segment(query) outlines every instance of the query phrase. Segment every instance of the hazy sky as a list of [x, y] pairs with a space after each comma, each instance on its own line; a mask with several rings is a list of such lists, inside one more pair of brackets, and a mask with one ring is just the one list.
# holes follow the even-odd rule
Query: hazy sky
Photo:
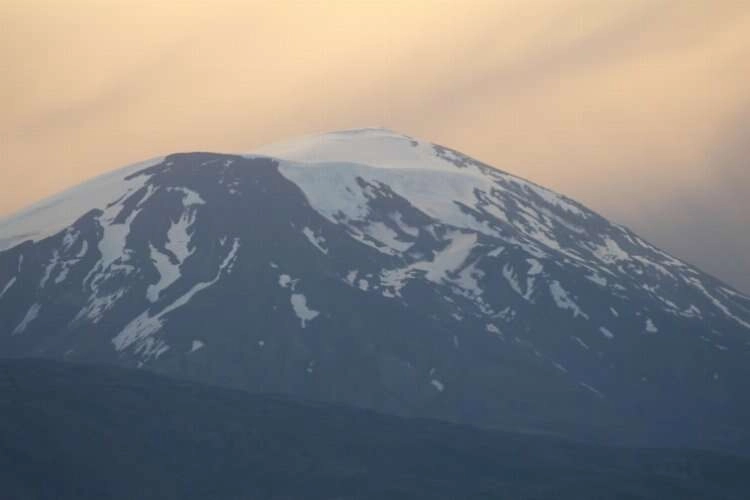
[[7, 213], [105, 170], [168, 152], [195, 150], [239, 152], [294, 135], [377, 124], [446, 145], [575, 198], [616, 221], [627, 224], [653, 242], [750, 292], [750, 3], [746, 0], [533, 0], [456, 1], [428, 0], [273, 1], [192, 0], [0, 0], [0, 214]]

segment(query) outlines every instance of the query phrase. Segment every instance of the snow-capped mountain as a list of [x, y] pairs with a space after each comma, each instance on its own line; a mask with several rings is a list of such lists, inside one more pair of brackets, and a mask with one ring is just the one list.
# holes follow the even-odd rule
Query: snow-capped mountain
[[202, 153], [175, 154], [112, 172], [0, 221], [0, 353], [5, 356], [35, 356], [136, 366], [224, 385], [358, 405], [387, 412], [626, 443], [704, 446], [747, 451], [750, 433], [750, 398], [743, 384], [750, 376], [750, 298], [653, 246], [574, 201], [441, 146], [382, 129], [358, 129], [321, 135], [267, 147], [246, 155]]

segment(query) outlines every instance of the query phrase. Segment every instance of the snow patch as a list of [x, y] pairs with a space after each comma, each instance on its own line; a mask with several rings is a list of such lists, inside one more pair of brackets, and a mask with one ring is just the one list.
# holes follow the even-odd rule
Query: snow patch
[[704, 294], [713, 304], [713, 305], [727, 316], [746, 328], [750, 329], [750, 323], [736, 316], [720, 301], [715, 296], [711, 295], [700, 280], [692, 277], [689, 277], [685, 279]]
[[39, 241], [53, 235], [70, 226], [79, 218], [93, 209], [105, 209], [107, 204], [123, 198], [143, 187], [150, 177], [144, 174], [126, 179], [140, 171], [161, 163], [165, 158], [159, 157], [107, 173], [54, 196], [41, 201], [19, 212], [0, 219], [0, 251], [13, 247], [26, 240]]
[[592, 275], [587, 275], [586, 278], [597, 285], [602, 287], [606, 287], [608, 282], [606, 278], [599, 275], [599, 274], [596, 274]]
[[188, 192], [183, 199], [185, 210], [181, 215], [177, 222], [172, 222], [167, 232], [167, 240], [164, 247], [177, 259], [175, 264], [168, 255], [161, 252], [149, 242], [150, 257], [155, 266], [160, 278], [158, 282], [149, 286], [147, 290], [147, 299], [152, 302], [157, 301], [161, 293], [181, 277], [180, 269], [185, 260], [194, 253], [195, 249], [189, 249], [192, 237], [189, 231], [195, 221], [195, 211], [190, 209], [190, 205], [199, 204], [203, 201], [196, 193], [182, 188], [173, 188]]
[[[398, 239], [399, 236], [397, 232], [393, 230], [385, 224], [381, 222], [373, 222], [364, 228], [363, 230], [366, 235], [385, 246], [386, 253], [393, 255], [404, 252], [410, 248], [414, 243], [402, 241]], [[379, 251], [382, 248], [378, 246]]]
[[575, 303], [570, 295], [562, 286], [558, 281], [552, 281], [549, 287], [550, 292], [558, 308], [572, 311], [574, 318], [580, 316], [588, 320], [589, 316], [581, 310], [581, 308]]
[[502, 336], [503, 335], [499, 328], [493, 324], [486, 324], [485, 328], [487, 332]]
[[484, 272], [477, 268], [475, 264], [466, 266], [457, 276], [452, 282], [465, 291], [467, 295], [474, 297], [478, 299], [482, 292], [479, 282], [485, 276]]
[[66, 231], [62, 241], [63, 247], [63, 252], [67, 252], [73, 245], [77, 240], [81, 233], [76, 232], [71, 226]]
[[[313, 208], [323, 216], [335, 223], [368, 222], [371, 198], [378, 195], [372, 193], [372, 186], [387, 186], [391, 191], [407, 200], [420, 211], [435, 219], [458, 228], [467, 229], [494, 236], [500, 236], [497, 230], [485, 221], [480, 221], [461, 207], [477, 204], [477, 189], [487, 192], [496, 187], [490, 178], [480, 173], [470, 174], [453, 166], [433, 169], [423, 164], [417, 168], [395, 168], [379, 167], [353, 162], [349, 159], [345, 163], [312, 161], [305, 163], [282, 163], [279, 170], [286, 178], [300, 187]], [[405, 243], [388, 234], [378, 235], [393, 244], [403, 247]], [[430, 172], [429, 183], [425, 181], [424, 168]], [[377, 233], [383, 228], [378, 226], [367, 231]]]
[[16, 282], [17, 278], [14, 276], [9, 280], [0, 293], [0, 300], [5, 295]]
[[691, 304], [689, 307], [679, 313], [681, 315], [687, 317], [698, 317], [698, 318], [702, 317], [702, 311], [696, 306]]
[[76, 256], [76, 259], [81, 259], [85, 257], [88, 252], [88, 243], [85, 239], [82, 242], [81, 248]]
[[553, 361], [552, 363], [554, 367], [563, 373], [568, 373], [568, 371], [562, 364]]
[[12, 332], [12, 335], [16, 335], [22, 333], [27, 329], [28, 325], [38, 317], [41, 305], [37, 303], [35, 303], [28, 309], [22, 321], [18, 324]]
[[149, 302], [156, 302], [160, 296], [161, 292], [170, 286], [181, 277], [179, 264], [173, 264], [168, 256], [157, 249], [149, 242], [150, 258], [161, 278], [157, 283], [148, 286], [146, 295]]
[[95, 324], [99, 322], [106, 311], [112, 308], [117, 301], [124, 296], [126, 289], [120, 289], [111, 293], [100, 295], [97, 293], [89, 299], [89, 301], [85, 307], [81, 309], [74, 319], [74, 322], [79, 321], [85, 318]]
[[239, 239], [235, 237], [232, 248], [220, 265], [215, 277], [211, 281], [198, 283], [191, 288], [188, 292], [181, 296], [154, 316], [147, 310], [142, 313], [125, 326], [112, 340], [116, 350], [121, 351], [135, 344], [135, 352], [142, 354], [147, 358], [157, 358], [169, 348], [162, 341], [149, 338], [162, 328], [167, 315], [189, 303], [195, 295], [217, 283], [225, 273], [229, 273], [236, 258], [240, 245]]
[[124, 222], [120, 223], [114, 222], [123, 208], [118, 205], [111, 205], [97, 219], [103, 232], [98, 244], [100, 259], [85, 278], [84, 284], [91, 278], [90, 285], [93, 295], [90, 301], [97, 300], [99, 293], [100, 284], [116, 273], [123, 273], [127, 274], [133, 270], [127, 263], [129, 256], [126, 251], [126, 241], [130, 230], [130, 226], [140, 211], [136, 206]]
[[572, 339], [578, 344], [582, 347], [587, 350], [591, 349], [590, 348], [582, 339], [576, 336], [571, 336], [571, 340]]
[[302, 328], [306, 328], [308, 322], [316, 318], [319, 314], [319, 312], [309, 308], [307, 302], [306, 296], [298, 292], [291, 295], [290, 300], [295, 313], [300, 320]]
[[604, 238], [604, 245], [595, 247], [593, 252], [594, 256], [603, 262], [611, 264], [621, 260], [630, 260], [630, 255], [620, 247], [616, 241], [606, 235]]
[[604, 398], [604, 394], [592, 386], [586, 383], [580, 381], [579, 385], [584, 388], [588, 390], [596, 395], [601, 398]]
[[324, 254], [328, 255], [328, 249], [322, 246], [326, 244], [326, 240], [321, 236], [316, 235], [314, 231], [308, 227], [303, 228], [303, 233], [311, 244]]
[[527, 181], [504, 174], [508, 178], [512, 178], [512, 182], [513, 182], [522, 186], [528, 191], [533, 193], [542, 199], [548, 204], [569, 212], [580, 217], [586, 217], [586, 214], [578, 207], [560, 195], [547, 189]]
[[177, 191], [183, 194], [183, 205], [186, 207], [197, 205], [205, 205], [205, 200], [196, 192], [192, 190], [188, 189], [184, 187], [171, 187], [166, 190], [171, 191]]
[[663, 275], [667, 277], [672, 278], [673, 274], [663, 266], [651, 260], [642, 257], [637, 255], [633, 255], [632, 258], [640, 262], [647, 267], [650, 267], [656, 270]]
[[58, 250], [54, 250], [52, 257], [49, 262], [45, 269], [44, 274], [40, 282], [39, 287], [44, 288], [49, 279], [52, 272], [59, 262], [60, 258]]
[[297, 280], [293, 280], [290, 275], [286, 274], [280, 274], [278, 281], [279, 285], [283, 288], [290, 288], [294, 290], [296, 286]]
[[176, 258], [180, 266], [195, 250], [189, 248], [192, 237], [189, 231], [195, 221], [195, 212], [192, 210], [186, 210], [181, 216], [179, 220], [171, 224], [167, 232], [167, 241], [165, 245], [165, 249], [169, 250]]
[[59, 284], [65, 281], [69, 272], [70, 267], [67, 265], [71, 263], [67, 262], [64, 262], [62, 268], [57, 276], [54, 280], [55, 284]]
[[351, 285], [354, 286], [358, 274], [358, 270], [352, 270], [347, 273], [347, 274], [345, 278], [345, 281]]
[[426, 278], [430, 281], [437, 283], [441, 282], [447, 278], [448, 273], [460, 267], [468, 257], [477, 240], [477, 234], [452, 233], [447, 237], [451, 238], [449, 244], [442, 250], [438, 252], [432, 262], [425, 264]]
[[538, 260], [534, 259], [527, 259], [528, 264], [529, 263], [530, 267], [527, 273], [530, 276], [535, 276], [539, 274], [543, 271], [543, 266]]
[[504, 247], [500, 246], [493, 250], [488, 253], [487, 256], [494, 258], [498, 257], [502, 254], [505, 249]]
[[525, 293], [521, 286], [520, 282], [516, 273], [513, 267], [509, 264], [504, 264], [502, 271], [503, 276], [506, 280], [510, 286], [515, 292], [526, 300], [530, 300], [533, 289], [529, 284], [533, 285], [533, 281], [530, 283], [527, 282], [527, 289]]
[[[468, 257], [477, 240], [477, 235], [457, 232], [453, 232], [447, 235], [449, 241], [445, 248], [437, 252], [432, 261], [420, 261], [400, 269], [382, 271], [381, 284], [388, 289], [389, 295], [400, 296], [400, 291], [405, 285], [407, 280], [412, 277], [415, 272], [423, 271], [425, 279], [431, 282], [439, 284], [451, 281], [449, 273], [460, 267]], [[476, 295], [480, 295], [481, 291], [476, 284], [475, 280], [468, 279], [464, 275], [462, 280], [459, 276], [458, 284], [465, 287], [471, 287], [470, 291]]]
[[404, 221], [401, 213], [396, 211], [391, 217], [401, 231], [406, 234], [414, 238], [418, 237], [420, 231], [419, 228], [411, 226]]

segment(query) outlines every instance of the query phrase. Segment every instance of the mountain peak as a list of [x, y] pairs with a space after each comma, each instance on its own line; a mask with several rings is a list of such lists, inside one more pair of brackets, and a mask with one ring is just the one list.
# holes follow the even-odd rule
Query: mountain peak
[[385, 168], [423, 168], [450, 167], [438, 158], [433, 144], [393, 130], [381, 127], [366, 127], [309, 135], [286, 141], [269, 144], [251, 153], [269, 156], [283, 160], [304, 163], [356, 163]]

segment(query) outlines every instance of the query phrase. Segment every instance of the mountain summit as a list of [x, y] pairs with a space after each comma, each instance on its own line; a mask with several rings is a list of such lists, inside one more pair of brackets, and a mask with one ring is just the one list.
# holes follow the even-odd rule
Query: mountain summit
[[112, 172], [0, 221], [0, 353], [6, 356], [32, 356], [133, 366], [222, 385], [355, 405], [401, 415], [426, 416], [473, 424], [629, 444], [708, 447], [747, 452], [750, 433], [750, 398], [744, 386], [750, 374], [750, 298], [655, 247], [576, 202], [533, 183], [492, 168], [457, 151], [377, 127], [335, 132], [272, 145], [246, 155], [203, 153], [174, 154]]

